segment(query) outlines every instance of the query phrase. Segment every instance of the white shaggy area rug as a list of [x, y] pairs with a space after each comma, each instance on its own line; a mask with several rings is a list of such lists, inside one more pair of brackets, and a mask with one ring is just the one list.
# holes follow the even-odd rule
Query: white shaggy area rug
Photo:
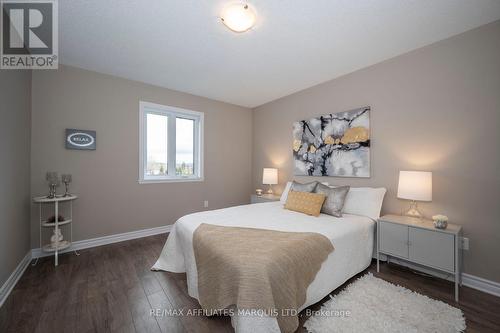
[[462, 311], [443, 302], [435, 300], [400, 286], [395, 285], [375, 277], [370, 272], [351, 284], [338, 294], [334, 296], [306, 321], [304, 327], [310, 332], [318, 333], [349, 332], [451, 332], [462, 332], [466, 329], [465, 320]]

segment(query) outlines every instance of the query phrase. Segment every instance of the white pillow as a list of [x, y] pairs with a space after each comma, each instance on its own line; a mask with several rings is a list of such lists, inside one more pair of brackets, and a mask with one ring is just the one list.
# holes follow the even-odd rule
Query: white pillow
[[291, 187], [292, 183], [293, 182], [287, 182], [287, 183], [284, 190], [281, 195], [280, 200], [281, 203], [284, 204], [286, 203], [288, 195], [288, 193]]
[[386, 192], [386, 188], [351, 187], [347, 195], [345, 200], [343, 209], [343, 213], [359, 215], [366, 216], [376, 220], [379, 218], [384, 196]]

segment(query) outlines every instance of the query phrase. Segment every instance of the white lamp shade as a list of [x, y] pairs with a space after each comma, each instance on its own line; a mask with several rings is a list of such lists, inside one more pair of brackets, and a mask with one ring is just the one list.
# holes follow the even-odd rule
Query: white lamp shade
[[263, 168], [263, 178], [262, 183], [268, 185], [273, 185], [278, 184], [278, 170], [274, 168]]
[[400, 171], [399, 176], [398, 192], [397, 194], [398, 198], [419, 201], [432, 201], [432, 172], [412, 171]]

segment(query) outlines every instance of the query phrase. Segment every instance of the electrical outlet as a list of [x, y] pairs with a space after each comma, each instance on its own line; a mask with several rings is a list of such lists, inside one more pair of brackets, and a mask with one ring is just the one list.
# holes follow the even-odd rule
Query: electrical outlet
[[461, 244], [460, 248], [464, 250], [469, 250], [469, 238], [463, 237], [461, 239]]
[[204, 203], [204, 208], [208, 208], [208, 200], [205, 200]]

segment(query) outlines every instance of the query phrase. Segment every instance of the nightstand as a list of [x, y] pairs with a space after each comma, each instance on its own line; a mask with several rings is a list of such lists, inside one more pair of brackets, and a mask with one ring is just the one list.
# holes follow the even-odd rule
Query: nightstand
[[259, 203], [264, 203], [266, 202], [279, 201], [281, 197], [273, 194], [264, 194], [260, 196], [257, 196], [256, 194], [252, 194], [254, 195], [251, 195], [251, 202], [252, 204]]
[[460, 260], [461, 254], [459, 247], [462, 231], [461, 226], [449, 223], [447, 229], [439, 229], [435, 228], [432, 220], [414, 218], [405, 216], [391, 215], [387, 215], [380, 218], [377, 222], [377, 273], [379, 270], [379, 260], [380, 254], [383, 254], [415, 263], [447, 273], [453, 274], [455, 283], [455, 299], [458, 303], [458, 286], [461, 281], [460, 272]]

